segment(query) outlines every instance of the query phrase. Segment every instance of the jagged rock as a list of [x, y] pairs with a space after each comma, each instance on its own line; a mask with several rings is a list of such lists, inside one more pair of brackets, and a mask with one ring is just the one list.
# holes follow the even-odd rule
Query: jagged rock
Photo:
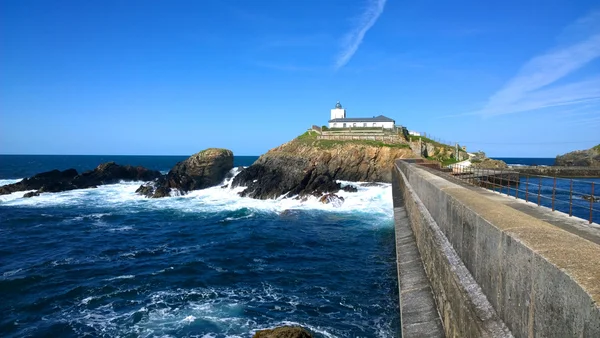
[[562, 155], [557, 156], [555, 162], [555, 166], [577, 166], [596, 167], [600, 167], [600, 144], [596, 146], [587, 150], [583, 150], [575, 151]]
[[150, 184], [141, 185], [135, 192], [138, 194], [150, 197], [153, 195], [156, 188], [155, 189], [154, 183], [148, 183]]
[[171, 169], [167, 175], [150, 184], [140, 187], [136, 192], [148, 197], [157, 198], [170, 196], [171, 190], [176, 190], [183, 194], [193, 190], [197, 190], [206, 188], [220, 184], [233, 167], [233, 153], [229, 150], [225, 149], [209, 148], [193, 155], [187, 159], [178, 163]]
[[472, 163], [472, 167], [476, 168], [487, 169], [504, 169], [508, 168], [508, 165], [503, 161], [486, 158], [480, 162], [476, 162]]
[[312, 335], [306, 330], [300, 327], [286, 326], [278, 327], [274, 329], [267, 329], [258, 331], [254, 334], [253, 338], [312, 338]]
[[248, 187], [239, 194], [243, 197], [249, 197], [259, 199], [272, 199], [286, 194], [290, 197], [297, 195], [302, 196], [314, 194], [320, 195], [327, 192], [340, 190], [340, 186], [328, 173], [327, 167], [322, 164], [316, 164], [305, 158], [284, 153], [270, 154], [269, 153], [262, 156], [251, 166], [247, 168], [235, 177], [232, 183], [232, 187], [243, 186]]
[[336, 195], [332, 193], [330, 193], [323, 195], [318, 201], [324, 204], [331, 204], [335, 207], [341, 207], [341, 206], [344, 202], [344, 198]]
[[125, 166], [119, 165], [113, 162], [109, 162], [100, 165], [93, 170], [78, 174], [75, 169], [68, 169], [63, 171], [55, 170], [38, 174], [16, 183], [0, 187], [0, 195], [9, 194], [16, 191], [36, 190], [39, 192], [58, 192], [78, 189], [93, 188], [103, 184], [113, 184], [122, 181], [146, 181], [155, 179], [161, 176], [160, 172], [141, 167]]
[[34, 192], [29, 192], [24, 194], [23, 197], [26, 198], [30, 198], [35, 196], [39, 196], [40, 194], [40, 192], [38, 191], [32, 191]]

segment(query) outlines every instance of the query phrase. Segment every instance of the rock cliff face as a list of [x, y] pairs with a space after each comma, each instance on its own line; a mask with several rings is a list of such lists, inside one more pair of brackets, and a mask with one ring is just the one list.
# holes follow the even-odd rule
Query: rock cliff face
[[43, 192], [58, 192], [77, 189], [93, 188], [99, 185], [117, 183], [121, 181], [147, 181], [155, 179], [161, 176], [160, 172], [141, 167], [125, 166], [119, 165], [114, 162], [109, 162], [100, 165], [93, 170], [80, 174], [74, 169], [68, 169], [63, 171], [55, 170], [38, 174], [16, 183], [0, 187], [0, 195], [9, 194], [16, 191], [37, 190], [36, 192], [28, 193], [26, 197], [31, 197], [36, 196]]
[[155, 198], [164, 197], [170, 195], [171, 190], [176, 190], [183, 194], [193, 190], [198, 190], [217, 185], [222, 182], [226, 175], [233, 167], [233, 153], [228, 149], [209, 148], [193, 155], [183, 161], [178, 163], [170, 170], [168, 174], [149, 184], [140, 186], [136, 192], [145, 196]]
[[569, 166], [592, 167], [596, 167], [600, 168], [600, 144], [587, 150], [574, 151], [566, 154], [557, 156], [555, 162], [555, 166]]
[[251, 166], [244, 170], [233, 179], [232, 186], [247, 186], [241, 195], [259, 199], [275, 198], [283, 195], [294, 196], [321, 195], [325, 193], [339, 191], [341, 186], [335, 180], [341, 180], [371, 182], [391, 182], [391, 169], [395, 159], [414, 157], [411, 150], [405, 145], [390, 146], [372, 142], [319, 140], [306, 134], [298, 138], [271, 150], [262, 156]]

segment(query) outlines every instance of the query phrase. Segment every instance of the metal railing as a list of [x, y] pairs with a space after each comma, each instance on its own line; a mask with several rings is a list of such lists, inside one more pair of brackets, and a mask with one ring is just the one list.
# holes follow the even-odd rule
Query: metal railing
[[600, 180], [596, 182], [590, 180], [561, 178], [537, 175], [520, 174], [509, 169], [486, 169], [454, 164], [440, 169], [454, 177], [473, 185], [485, 188], [509, 196], [542, 206], [563, 212], [571, 216], [587, 219], [590, 224], [595, 220], [600, 220]]

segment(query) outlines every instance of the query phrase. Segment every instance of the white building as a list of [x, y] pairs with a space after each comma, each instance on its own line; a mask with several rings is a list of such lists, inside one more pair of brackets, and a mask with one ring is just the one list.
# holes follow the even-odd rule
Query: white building
[[409, 131], [408, 134], [412, 136], [421, 136], [421, 133], [419, 132], [413, 131]]
[[375, 117], [369, 118], [346, 118], [346, 111], [338, 101], [334, 109], [331, 109], [331, 119], [327, 122], [329, 122], [329, 128], [376, 128], [393, 129], [395, 125], [395, 121], [393, 119], [380, 115]]

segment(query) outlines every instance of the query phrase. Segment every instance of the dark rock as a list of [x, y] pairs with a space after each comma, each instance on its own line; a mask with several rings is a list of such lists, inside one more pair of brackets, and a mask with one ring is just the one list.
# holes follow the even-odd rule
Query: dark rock
[[323, 195], [318, 201], [324, 204], [331, 204], [335, 207], [341, 207], [344, 201], [344, 198], [339, 196], [332, 193], [330, 193]]
[[93, 188], [103, 184], [113, 184], [122, 181], [146, 181], [155, 179], [161, 176], [160, 172], [146, 169], [142, 167], [122, 166], [111, 162], [99, 165], [96, 169], [79, 174], [75, 169], [69, 169], [63, 171], [55, 170], [38, 174], [16, 183], [0, 187], [0, 195], [9, 194], [16, 191], [35, 190], [39, 192], [58, 192], [78, 189]]
[[32, 191], [34, 192], [29, 192], [24, 194], [23, 197], [26, 198], [30, 198], [35, 196], [39, 196], [40, 194], [40, 192], [38, 191]]
[[16, 183], [3, 186], [0, 187], [0, 195], [10, 194], [17, 191], [38, 190], [44, 186], [48, 186], [48, 191], [52, 190], [51, 186], [64, 184], [67, 185], [72, 179], [78, 175], [77, 171], [74, 169], [68, 169], [63, 171], [54, 170], [37, 174], [29, 178], [26, 178]]
[[254, 334], [253, 338], [312, 338], [312, 335], [306, 330], [300, 327], [286, 326], [278, 327], [274, 329], [259, 330]]
[[147, 197], [151, 197], [153, 194], [155, 190], [155, 188], [154, 183], [148, 183], [150, 184], [145, 184], [140, 186], [135, 192], [138, 194], [143, 195]]
[[347, 185], [343, 187], [342, 190], [346, 192], [356, 192], [358, 191], [357, 187], [351, 185]]
[[251, 166], [245, 169], [234, 178], [232, 183], [232, 187], [243, 186], [248, 187], [239, 194], [243, 197], [249, 197], [259, 199], [267, 199], [276, 198], [282, 195], [292, 196], [321, 195], [327, 192], [332, 192], [340, 190], [340, 186], [329, 173], [327, 167], [321, 164], [316, 164], [305, 158], [283, 153], [265, 154]]
[[183, 194], [193, 190], [197, 190], [206, 188], [220, 184], [226, 177], [233, 167], [233, 154], [230, 150], [213, 148], [209, 148], [191, 156], [187, 159], [176, 164], [169, 172], [166, 176], [162, 177], [151, 185], [147, 185], [138, 189], [139, 193], [148, 197], [157, 198], [170, 196], [171, 190], [176, 190]]

